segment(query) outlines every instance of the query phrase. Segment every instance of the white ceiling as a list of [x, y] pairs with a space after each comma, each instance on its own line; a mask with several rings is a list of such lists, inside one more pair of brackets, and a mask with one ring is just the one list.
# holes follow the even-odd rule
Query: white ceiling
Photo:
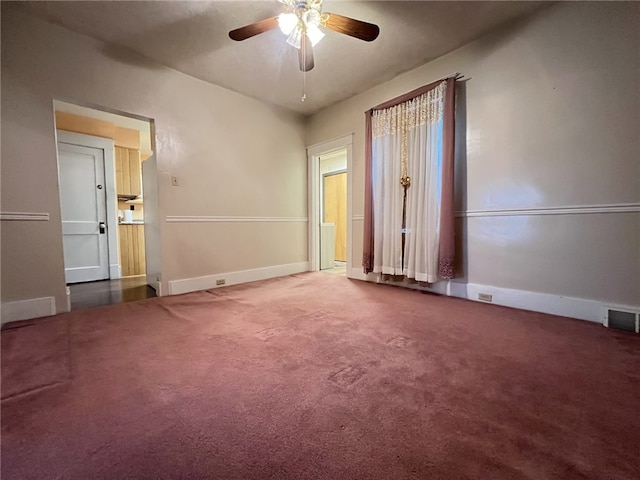
[[504, 2], [349, 1], [325, 0], [323, 10], [378, 24], [382, 32], [376, 41], [368, 43], [330, 31], [315, 49], [315, 68], [306, 74], [306, 102], [301, 102], [302, 74], [298, 69], [297, 50], [287, 45], [283, 34], [277, 29], [241, 42], [230, 40], [227, 31], [280, 13], [283, 7], [275, 0], [257, 1], [218, 1], [90, 2], [21, 2], [21, 7], [44, 19], [109, 43], [104, 53], [120, 61], [131, 61], [118, 47], [126, 47], [160, 63], [203, 80], [305, 115], [309, 115], [443, 55], [498, 27], [535, 11], [549, 2], [509, 1]]

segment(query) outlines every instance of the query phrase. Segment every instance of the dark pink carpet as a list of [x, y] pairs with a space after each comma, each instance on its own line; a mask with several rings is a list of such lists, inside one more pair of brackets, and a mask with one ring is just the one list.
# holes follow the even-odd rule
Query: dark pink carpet
[[86, 310], [25, 323], [25, 327], [2, 331], [2, 479], [205, 479], [640, 479], [640, 337], [586, 322], [436, 296], [403, 289], [360, 282], [329, 274], [311, 273], [216, 290]]

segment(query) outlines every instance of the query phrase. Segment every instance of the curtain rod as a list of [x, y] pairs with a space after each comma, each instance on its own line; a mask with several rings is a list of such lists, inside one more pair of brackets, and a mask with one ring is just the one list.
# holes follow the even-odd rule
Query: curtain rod
[[443, 80], [454, 77], [454, 78], [458, 79], [460, 78], [464, 78], [464, 75], [463, 75], [458, 72], [454, 72], [456, 73], [452, 73], [442, 78], [442, 80]]
[[444, 77], [442, 77], [421, 87], [394, 98], [376, 106], [369, 110], [367, 114], [372, 114], [373, 111], [392, 107], [398, 104], [411, 99], [426, 92], [431, 89], [437, 84], [450, 78], [454, 78], [457, 80], [465, 77], [456, 72]]

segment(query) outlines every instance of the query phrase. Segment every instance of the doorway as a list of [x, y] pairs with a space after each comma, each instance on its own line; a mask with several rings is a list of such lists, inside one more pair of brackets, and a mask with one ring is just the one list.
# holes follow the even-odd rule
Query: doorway
[[[157, 217], [157, 195], [152, 195], [150, 204], [145, 202], [143, 184], [155, 193], [158, 186], [149, 184], [150, 179], [157, 183], [157, 175], [151, 175], [149, 168], [143, 169], [143, 162], [149, 159], [155, 169], [155, 156], [153, 152], [153, 124], [151, 120], [130, 117], [56, 100], [54, 104], [58, 151], [58, 160], [65, 275], [70, 309], [118, 303], [156, 296], [155, 290], [159, 284], [159, 271], [148, 276], [147, 265], [159, 266], [159, 239], [147, 238], [145, 207], [150, 207], [153, 219]], [[154, 245], [149, 253], [145, 247], [149, 240]], [[153, 237], [158, 229], [150, 228], [148, 237]], [[149, 178], [142, 178], [145, 169]]]
[[320, 171], [322, 180], [321, 191], [320, 258], [320, 270], [341, 269], [341, 273], [346, 273], [345, 269], [347, 258], [347, 183], [346, 160], [346, 149], [342, 149], [320, 157]]
[[310, 226], [310, 258], [311, 270], [321, 270], [328, 273], [348, 276], [351, 268], [351, 188], [351, 155], [352, 135], [308, 148], [309, 164]]

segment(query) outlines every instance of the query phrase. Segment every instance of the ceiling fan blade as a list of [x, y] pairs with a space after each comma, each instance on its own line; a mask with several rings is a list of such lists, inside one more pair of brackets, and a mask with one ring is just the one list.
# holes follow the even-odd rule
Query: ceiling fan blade
[[229, 37], [234, 40], [241, 41], [250, 38], [254, 36], [276, 28], [278, 27], [277, 17], [271, 17], [236, 29], [229, 32]]
[[313, 49], [311, 42], [308, 35], [304, 34], [301, 38], [301, 45], [298, 51], [300, 71], [307, 72], [314, 68], [314, 64]]
[[378, 37], [380, 29], [377, 25], [354, 19], [333, 13], [327, 13], [328, 17], [326, 21], [326, 27], [336, 32], [344, 34], [369, 42], [373, 41]]

